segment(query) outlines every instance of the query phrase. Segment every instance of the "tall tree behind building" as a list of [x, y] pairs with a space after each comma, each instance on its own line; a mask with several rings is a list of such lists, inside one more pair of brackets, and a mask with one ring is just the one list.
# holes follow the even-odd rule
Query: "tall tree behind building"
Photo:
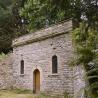
[[7, 52], [13, 48], [11, 48], [12, 40], [13, 38], [22, 34], [19, 33], [18, 32], [22, 26], [21, 17], [19, 16], [19, 12], [18, 12], [20, 7], [22, 7], [23, 1], [17, 0], [19, 1], [15, 0], [1, 0], [0, 3], [0, 52], [8, 53]]

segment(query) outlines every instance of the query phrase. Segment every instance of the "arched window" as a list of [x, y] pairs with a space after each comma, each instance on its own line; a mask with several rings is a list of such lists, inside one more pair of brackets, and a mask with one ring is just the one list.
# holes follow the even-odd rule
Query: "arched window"
[[52, 73], [57, 73], [58, 65], [57, 56], [55, 54], [52, 58]]
[[20, 69], [20, 73], [23, 74], [24, 74], [24, 60], [21, 60], [20, 64], [21, 62]]

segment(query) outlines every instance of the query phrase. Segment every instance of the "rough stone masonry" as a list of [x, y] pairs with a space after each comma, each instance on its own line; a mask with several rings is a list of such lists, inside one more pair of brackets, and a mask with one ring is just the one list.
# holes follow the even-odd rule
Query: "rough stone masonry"
[[[72, 30], [72, 22], [73, 21], [69, 20], [58, 24], [50, 26], [50, 27], [42, 29], [33, 33], [31, 33], [15, 39], [13, 42], [13, 61], [14, 59], [13, 66], [13, 77], [15, 81], [14, 82], [14, 87], [26, 89], [29, 89], [33, 91], [35, 90], [41, 92], [52, 95], [64, 95], [64, 92], [66, 92], [71, 95], [74, 96], [79, 90], [81, 88], [84, 86], [83, 77], [82, 79], [83, 72], [81, 68], [73, 68], [69, 66], [69, 63], [72, 58], [73, 58], [74, 54], [74, 50], [72, 44], [72, 40], [70, 31]], [[55, 73], [52, 72], [53, 68], [53, 62], [52, 57], [55, 56], [56, 56], [57, 72]], [[22, 60], [24, 65], [23, 69], [22, 69], [21, 68], [21, 62]], [[21, 71], [22, 70], [23, 70], [23, 74], [21, 74]], [[37, 72], [38, 70], [39, 72], [38, 74]], [[39, 81], [39, 85], [38, 83]]]

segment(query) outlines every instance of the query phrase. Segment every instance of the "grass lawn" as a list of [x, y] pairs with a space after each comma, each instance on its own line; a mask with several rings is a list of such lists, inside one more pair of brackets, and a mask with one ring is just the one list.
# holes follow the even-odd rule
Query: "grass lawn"
[[41, 95], [35, 95], [31, 93], [33, 92], [25, 90], [20, 90], [16, 89], [18, 90], [0, 90], [0, 98], [54, 98], [52, 97]]

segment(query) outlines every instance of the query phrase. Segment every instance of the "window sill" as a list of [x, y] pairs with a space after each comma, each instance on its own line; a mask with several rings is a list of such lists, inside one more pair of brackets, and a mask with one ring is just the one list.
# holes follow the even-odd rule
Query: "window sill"
[[52, 74], [48, 75], [48, 77], [55, 76], [59, 76], [59, 74], [57, 73]]
[[20, 74], [20, 77], [24, 77], [24, 74]]

